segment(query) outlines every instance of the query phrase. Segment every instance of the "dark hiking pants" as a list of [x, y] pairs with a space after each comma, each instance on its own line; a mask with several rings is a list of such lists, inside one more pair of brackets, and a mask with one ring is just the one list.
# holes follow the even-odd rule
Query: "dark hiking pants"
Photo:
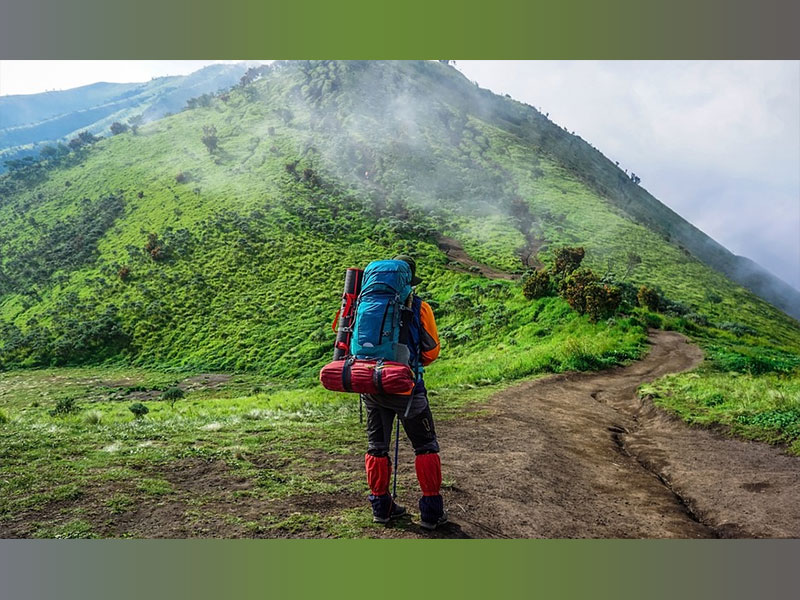
[[405, 416], [410, 396], [366, 394], [360, 394], [366, 408], [367, 418], [368, 454], [375, 456], [389, 456], [392, 431], [395, 416], [398, 417], [417, 455], [439, 451], [432, 414], [429, 405], [425, 385], [419, 384], [411, 397], [411, 404], [408, 410], [408, 416]]

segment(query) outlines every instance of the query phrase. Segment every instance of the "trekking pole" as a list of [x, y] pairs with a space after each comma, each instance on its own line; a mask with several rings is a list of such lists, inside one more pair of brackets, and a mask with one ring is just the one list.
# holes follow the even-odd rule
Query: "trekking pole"
[[394, 474], [393, 489], [393, 494], [392, 492], [393, 499], [397, 499], [397, 479], [398, 469], [399, 443], [400, 423], [400, 419], [399, 415], [396, 416], [397, 422], [396, 421], [395, 442], [395, 456], [394, 460], [395, 464]]

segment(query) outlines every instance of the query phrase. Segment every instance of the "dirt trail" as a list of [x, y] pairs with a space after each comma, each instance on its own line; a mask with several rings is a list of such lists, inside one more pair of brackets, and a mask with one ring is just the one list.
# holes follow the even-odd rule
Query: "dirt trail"
[[[728, 438], [707, 430], [691, 428], [636, 397], [637, 386], [668, 373], [689, 370], [702, 360], [701, 351], [677, 332], [654, 332], [650, 338], [653, 347], [645, 359], [629, 366], [590, 374], [566, 374], [528, 382], [501, 392], [487, 405], [490, 415], [443, 422], [440, 427], [444, 476], [455, 482], [445, 493], [453, 524], [436, 535], [443, 537], [669, 537], [692, 538], [727, 537], [799, 537], [800, 529], [800, 459], [787, 456], [775, 447]], [[415, 480], [405, 467], [403, 502], [416, 507]], [[420, 536], [417, 529], [406, 525], [385, 530], [386, 537]]]
[[453, 238], [439, 235], [437, 238], [437, 244], [440, 248], [452, 262], [447, 267], [453, 270], [473, 274], [479, 274], [490, 279], [499, 279], [512, 280], [519, 279], [519, 275], [508, 273], [472, 259], [466, 252], [459, 241]]

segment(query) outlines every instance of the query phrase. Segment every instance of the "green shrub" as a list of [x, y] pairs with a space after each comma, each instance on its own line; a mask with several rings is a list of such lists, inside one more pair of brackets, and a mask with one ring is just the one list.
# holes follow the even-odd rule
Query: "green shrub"
[[619, 307], [621, 302], [621, 294], [619, 288], [613, 285], [597, 283], [588, 287], [586, 291], [586, 312], [589, 316], [591, 322], [597, 322], [603, 318], [611, 317], [615, 314]]
[[118, 135], [127, 132], [129, 129], [129, 125], [125, 124], [115, 121], [110, 125], [110, 130], [113, 135]]
[[525, 276], [522, 281], [522, 290], [524, 297], [529, 300], [533, 300], [554, 295], [554, 289], [553, 283], [549, 273], [544, 269], [540, 270], [534, 271]]
[[589, 348], [585, 341], [576, 337], [570, 337], [565, 342], [562, 348], [562, 365], [565, 370], [575, 370], [579, 371], [596, 369], [601, 366], [601, 362], [598, 357]]
[[637, 297], [638, 289], [632, 284], [625, 281], [607, 280], [604, 277], [602, 282], [610, 284], [617, 288], [620, 294], [620, 309], [627, 311], [630, 311], [638, 305], [638, 301]]
[[800, 429], [800, 409], [774, 409], [753, 414], [739, 415], [736, 419], [738, 423], [748, 425], [754, 425], [765, 429], [794, 430]]
[[169, 402], [171, 407], [174, 407], [175, 402], [185, 396], [185, 392], [180, 387], [175, 386], [169, 388], [162, 393], [161, 398], [163, 400]]
[[0, 411], [0, 425], [5, 424], [9, 422], [9, 418], [1, 409]]
[[650, 312], [643, 312], [641, 315], [641, 320], [643, 324], [646, 328], [658, 329], [662, 328], [663, 324], [663, 319], [660, 315]]
[[718, 406], [724, 403], [726, 401], [722, 393], [715, 392], [701, 399], [702, 403], [708, 406]]
[[450, 298], [448, 303], [455, 309], [461, 311], [467, 310], [472, 307], [473, 303], [472, 299], [468, 296], [464, 294], [460, 293], [454, 293]]
[[557, 276], [564, 277], [568, 276], [579, 268], [585, 255], [585, 251], [583, 247], [562, 247], [554, 251], [554, 272]]
[[158, 238], [157, 233], [149, 233], [147, 241], [144, 247], [145, 252], [155, 261], [163, 260], [167, 256], [162, 242]]
[[500, 329], [508, 324], [510, 317], [510, 313], [504, 305], [499, 305], [487, 312], [486, 317], [488, 322], [493, 328]]
[[216, 128], [214, 125], [203, 125], [203, 135], [200, 139], [212, 155], [218, 148], [218, 144], [219, 140]]
[[700, 313], [691, 312], [685, 315], [685, 317], [688, 320], [697, 325], [705, 327], [711, 325], [708, 317]]
[[128, 280], [130, 276], [130, 267], [126, 266], [122, 266], [118, 271], [118, 276], [120, 280], [124, 282]]
[[739, 337], [746, 335], [757, 335], [757, 331], [751, 327], [735, 322], [723, 322], [718, 324], [717, 323], [717, 328], [723, 330], [728, 331]]
[[144, 417], [149, 411], [148, 407], [141, 403], [140, 401], [129, 406], [129, 409], [133, 414], [136, 419], [140, 419]]
[[673, 301], [660, 294], [659, 303], [659, 311], [670, 316], [681, 317], [686, 315], [691, 311], [690, 307], [680, 302]]
[[84, 422], [88, 425], [97, 425], [101, 422], [102, 418], [102, 412], [95, 410], [86, 413], [83, 418]]
[[664, 318], [663, 323], [663, 328], [668, 331], [677, 331], [687, 333], [695, 332], [697, 328], [694, 323], [683, 317], [675, 317], [673, 316]]
[[587, 310], [587, 295], [592, 287], [596, 285], [598, 281], [597, 276], [589, 269], [578, 269], [564, 279], [560, 292], [561, 296], [565, 299], [570, 306], [580, 314], [585, 314]]
[[736, 372], [757, 375], [769, 373], [782, 373], [787, 374], [792, 372], [800, 366], [800, 356], [793, 354], [763, 347], [738, 346], [730, 347], [714, 345], [708, 347], [710, 357], [718, 370], [725, 372]]
[[58, 400], [54, 408], [49, 411], [50, 416], [65, 416], [74, 413], [78, 411], [77, 400], [73, 397], [66, 397]]
[[639, 289], [637, 296], [639, 306], [653, 312], [657, 312], [661, 307], [661, 295], [655, 289], [642, 285]]

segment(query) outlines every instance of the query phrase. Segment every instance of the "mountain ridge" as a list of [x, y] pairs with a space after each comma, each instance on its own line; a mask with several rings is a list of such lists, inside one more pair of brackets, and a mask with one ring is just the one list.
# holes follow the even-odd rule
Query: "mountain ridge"
[[559, 135], [539, 135], [531, 140], [552, 153], [557, 158], [572, 168], [575, 174], [608, 198], [633, 218], [672, 237], [704, 262], [760, 296], [800, 322], [800, 290], [796, 289], [748, 257], [736, 255], [654, 196], [642, 186], [637, 184], [617, 165], [591, 144], [548, 119], [534, 107], [520, 102], [540, 117], [540, 126], [550, 128], [551, 134], [555, 130]]

